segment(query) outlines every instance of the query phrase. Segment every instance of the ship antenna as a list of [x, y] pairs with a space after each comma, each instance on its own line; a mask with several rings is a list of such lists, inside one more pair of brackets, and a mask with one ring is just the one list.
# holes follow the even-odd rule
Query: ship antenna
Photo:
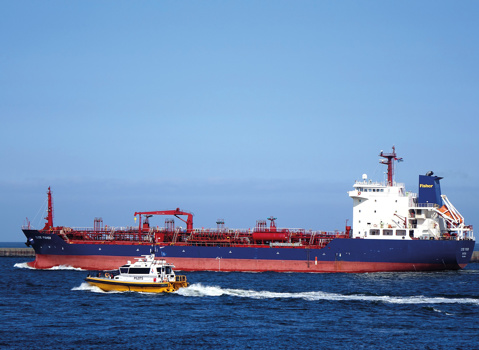
[[380, 163], [385, 164], [387, 164], [388, 168], [387, 174], [388, 180], [388, 186], [393, 186], [394, 176], [394, 160], [398, 161], [399, 162], [403, 160], [402, 158], [397, 158], [397, 155], [395, 151], [395, 146], [393, 146], [392, 149], [392, 153], [383, 153], [383, 151], [382, 150], [379, 156], [384, 158], [386, 159], [380, 160]]
[[53, 228], [53, 211], [52, 196], [51, 189], [52, 188], [48, 187], [48, 193], [47, 191], [48, 199], [48, 206], [47, 217], [44, 218], [47, 220], [43, 229], [44, 230], [48, 230]]

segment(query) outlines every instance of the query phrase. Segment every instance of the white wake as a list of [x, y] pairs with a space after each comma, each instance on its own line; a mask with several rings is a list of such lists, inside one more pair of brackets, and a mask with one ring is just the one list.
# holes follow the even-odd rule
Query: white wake
[[120, 291], [107, 291], [109, 292], [104, 291], [98, 287], [96, 286], [90, 285], [89, 283], [85, 282], [83, 282], [80, 286], [71, 288], [74, 291], [88, 291], [98, 293], [123, 293]]
[[181, 289], [175, 292], [183, 296], [194, 297], [213, 297], [226, 295], [244, 298], [261, 299], [301, 299], [309, 301], [318, 301], [322, 300], [333, 301], [356, 301], [379, 302], [394, 304], [471, 304], [479, 305], [479, 299], [469, 298], [426, 297], [421, 295], [417, 296], [374, 296], [359, 294], [348, 295], [318, 291], [294, 293], [282, 292], [260, 291], [241, 289], [236, 289], [222, 288], [218, 286], [207, 286], [197, 283]]
[[55, 266], [47, 269], [38, 269], [28, 266], [28, 263], [26, 262], [22, 263], [16, 263], [15, 262], [14, 267], [18, 268], [22, 268], [34, 270], [42, 270], [47, 271], [52, 270], [50, 271], [62, 270], [81, 271], [85, 271], [85, 270], [66, 265]]

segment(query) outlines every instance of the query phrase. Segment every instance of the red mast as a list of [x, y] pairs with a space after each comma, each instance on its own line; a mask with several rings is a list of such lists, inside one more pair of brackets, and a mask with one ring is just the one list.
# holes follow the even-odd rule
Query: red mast
[[388, 175], [388, 186], [392, 186], [393, 185], [394, 171], [394, 160], [401, 161], [402, 161], [402, 158], [397, 158], [397, 156], [395, 150], [395, 146], [393, 146], [392, 149], [392, 153], [383, 153], [383, 151], [382, 150], [379, 156], [388, 159], [386, 160], [381, 160], [379, 161], [383, 164], [387, 164], [388, 168], [387, 177]]
[[48, 206], [47, 217], [44, 218], [47, 220], [43, 229], [44, 230], [48, 230], [53, 228], [53, 211], [52, 196], [50, 187], [48, 187], [48, 193], [47, 191], [48, 199]]

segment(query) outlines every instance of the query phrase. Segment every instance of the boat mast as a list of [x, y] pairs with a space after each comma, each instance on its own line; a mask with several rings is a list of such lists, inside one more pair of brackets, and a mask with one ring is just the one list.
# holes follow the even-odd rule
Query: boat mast
[[382, 164], [387, 164], [388, 168], [387, 176], [388, 178], [387, 182], [388, 186], [393, 186], [394, 174], [394, 160], [401, 161], [402, 161], [402, 158], [397, 158], [397, 156], [395, 150], [395, 146], [393, 146], [392, 149], [392, 153], [383, 153], [383, 151], [382, 150], [379, 156], [384, 158], [386, 159], [380, 160], [381, 165]]
[[52, 198], [51, 189], [52, 188], [48, 187], [48, 193], [47, 191], [48, 199], [48, 206], [47, 215], [45, 218], [47, 221], [44, 226], [43, 230], [48, 230], [52, 228], [53, 228], [53, 209]]

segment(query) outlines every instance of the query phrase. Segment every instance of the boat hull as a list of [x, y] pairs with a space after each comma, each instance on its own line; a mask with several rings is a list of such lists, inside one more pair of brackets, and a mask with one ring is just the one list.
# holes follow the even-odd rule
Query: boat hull
[[121, 244], [104, 241], [92, 243], [68, 243], [55, 234], [48, 234], [35, 230], [23, 230], [26, 236], [36, 253], [35, 261], [28, 263], [33, 268], [44, 269], [62, 265], [89, 270], [112, 270], [125, 263], [146, 254], [150, 254], [151, 250], [158, 256], [166, 259], [175, 266], [177, 270], [190, 271], [242, 271], [261, 272], [265, 271], [288, 272], [345, 272], [350, 273], [396, 271], [423, 271], [456, 270], [463, 268], [469, 263], [474, 249], [474, 240], [400, 240], [378, 239], [348, 239], [340, 238], [332, 240], [328, 245], [321, 249], [290, 247], [237, 247], [170, 245], [155, 244], [151, 245], [130, 242]]
[[154, 293], [168, 293], [173, 292], [183, 287], [187, 286], [187, 282], [172, 282], [158, 283], [136, 282], [125, 282], [98, 277], [87, 277], [86, 280], [90, 285], [96, 286], [105, 291], [122, 291], [120, 292], [129, 291], [141, 292]]

